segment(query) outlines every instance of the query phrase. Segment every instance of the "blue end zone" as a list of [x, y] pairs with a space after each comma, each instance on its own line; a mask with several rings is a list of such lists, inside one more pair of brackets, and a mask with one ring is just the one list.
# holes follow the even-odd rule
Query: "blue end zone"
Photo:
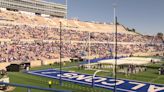
[[[141, 82], [130, 80], [121, 79], [117, 79], [116, 81], [117, 85], [117, 91], [120, 92], [164, 92], [164, 85], [160, 84], [153, 84], [142, 82]], [[76, 73], [77, 72], [70, 72], [62, 71], [62, 80], [63, 80], [67, 81], [81, 84], [92, 85], [92, 75]], [[106, 77], [102, 77], [96, 76], [94, 79], [95, 86], [98, 87], [107, 88], [105, 89], [113, 90], [114, 86], [114, 80], [115, 82], [114, 78]], [[27, 72], [27, 73], [35, 75], [47, 77], [55, 79], [59, 79], [60, 77], [60, 71], [55, 69], [46, 69], [48, 70], [43, 70], [31, 71]]]

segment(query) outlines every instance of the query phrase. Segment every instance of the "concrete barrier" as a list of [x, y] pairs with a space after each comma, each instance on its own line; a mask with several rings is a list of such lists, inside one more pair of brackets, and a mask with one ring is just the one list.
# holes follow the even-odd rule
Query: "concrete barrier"
[[33, 67], [37, 67], [42, 65], [42, 61], [40, 60], [36, 60], [34, 61], [30, 61], [30, 66]]
[[8, 62], [4, 62], [0, 63], [0, 70], [6, 70], [6, 67], [10, 65], [10, 63]]

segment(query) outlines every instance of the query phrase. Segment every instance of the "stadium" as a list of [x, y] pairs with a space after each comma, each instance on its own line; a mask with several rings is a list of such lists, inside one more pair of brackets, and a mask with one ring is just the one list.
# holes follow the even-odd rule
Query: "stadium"
[[102, 23], [85, 21], [81, 21], [77, 19], [67, 19], [67, 5], [63, 4], [39, 0], [0, 0], [0, 75], [0, 92], [45, 92], [49, 91], [56, 92], [123, 92], [164, 92], [164, 35], [161, 33], [152, 36], [135, 32], [134, 29], [130, 29], [117, 21], [117, 16], [113, 23]]

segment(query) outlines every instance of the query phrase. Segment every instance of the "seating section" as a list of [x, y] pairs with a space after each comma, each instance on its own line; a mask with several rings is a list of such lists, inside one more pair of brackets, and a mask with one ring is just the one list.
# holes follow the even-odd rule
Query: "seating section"
[[[0, 62], [26, 61], [42, 60], [47, 59], [55, 59], [59, 58], [60, 36], [60, 32], [62, 36], [62, 58], [69, 58], [77, 56], [83, 56], [81, 52], [86, 52], [86, 56], [89, 51], [89, 39], [90, 41], [90, 55], [92, 56], [96, 55], [99, 57], [105, 57], [109, 56], [111, 52], [108, 50], [111, 49], [114, 53], [114, 43], [115, 39], [114, 26], [111, 24], [96, 23], [88, 22], [84, 22], [76, 20], [69, 20], [57, 18], [47, 18], [40, 16], [24, 14], [20, 12], [6, 11], [0, 11]], [[142, 53], [156, 52], [160, 51], [164, 51], [164, 47], [162, 45], [163, 39], [159, 38], [160, 37], [146, 36], [127, 31], [123, 25], [118, 25], [118, 54], [123, 55], [128, 55], [141, 52]], [[154, 43], [152, 42], [159, 43], [154, 46], [149, 46], [148, 43]], [[60, 21], [62, 23], [60, 31]]]

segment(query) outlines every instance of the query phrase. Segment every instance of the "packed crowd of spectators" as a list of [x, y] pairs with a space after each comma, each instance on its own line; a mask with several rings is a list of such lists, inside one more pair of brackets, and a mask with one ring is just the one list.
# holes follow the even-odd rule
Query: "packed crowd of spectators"
[[[0, 38], [3, 39], [7, 39], [5, 38], [17, 40], [22, 39], [31, 39], [48, 40], [59, 40], [60, 36], [60, 29], [58, 28], [54, 28], [39, 26], [20, 25], [19, 25], [11, 25], [13, 26], [8, 26], [0, 27]], [[90, 37], [90, 41], [94, 41], [113, 42], [114, 40], [114, 33], [110, 33], [92, 32], [91, 31], [90, 36], [89, 38], [89, 33], [88, 31], [70, 30], [63, 29], [61, 32], [62, 34], [62, 38], [63, 40], [82, 41], [88, 41]], [[149, 37], [141, 35], [128, 34], [118, 33], [117, 36], [118, 42], [136, 42], [149, 43], [153, 41], [157, 43], [157, 42], [161, 43], [162, 41], [162, 39], [155, 38], [152, 36], [153, 37]]]
[[[49, 42], [37, 41], [31, 42], [29, 43], [25, 42], [13, 41], [11, 42], [4, 42], [0, 44], [0, 62], [4, 62], [21, 61], [28, 61], [35, 60], [54, 59], [58, 59], [59, 57], [59, 52], [60, 42], [58, 41]], [[73, 57], [77, 56], [79, 57], [83, 56], [87, 56], [89, 51], [88, 43], [76, 43], [62, 42], [62, 58]], [[141, 52], [145, 53], [150, 51], [151, 52], [159, 51], [163, 50], [162, 46], [157, 46], [151, 47], [152, 49], [149, 47], [145, 45], [139, 45], [119, 44], [118, 47], [118, 54], [127, 54]], [[90, 55], [93, 56], [93, 55], [97, 55], [100, 57], [106, 57], [111, 55], [114, 46], [113, 44], [101, 43], [91, 43], [90, 51]]]
[[[52, 26], [54, 27], [39, 25], [22, 24], [18, 24], [14, 23], [16, 24], [8, 24], [0, 25], [0, 62], [24, 61], [25, 61], [48, 59], [55, 59], [59, 58], [60, 36], [60, 30], [58, 27]], [[68, 57], [80, 56], [84, 56], [88, 55], [89, 49], [89, 38], [90, 40], [90, 55], [97, 55], [100, 57], [104, 57], [109, 56], [113, 51], [114, 53], [114, 46], [112, 42], [114, 42], [115, 33], [109, 32], [110, 33], [100, 32], [91, 32], [83, 30], [69, 29], [71, 28], [67, 29], [62, 28], [61, 32], [62, 42], [62, 56], [63, 58]], [[140, 52], [146, 53], [149, 52], [163, 51], [164, 47], [160, 44], [156, 44], [155, 46], [149, 46], [149, 43], [161, 43], [164, 41], [163, 40], [157, 37], [140, 35], [141, 34], [128, 34], [128, 32], [126, 33], [119, 33], [117, 34], [118, 48], [118, 54], [128, 54]], [[9, 15], [13, 16], [11, 18], [15, 20], [20, 20], [18, 21], [24, 20], [24, 22], [30, 21], [35, 24], [35, 22], [41, 21], [42, 20], [40, 19], [35, 18], [31, 19], [28, 18], [31, 18], [26, 16], [26, 17], [21, 14], [13, 13], [6, 13], [6, 17], [8, 15]], [[44, 21], [45, 22], [42, 21], [43, 22], [39, 22], [44, 24], [44, 22], [48, 24], [48, 22]], [[11, 41], [4, 41], [4, 39], [8, 39]], [[30, 41], [24, 41], [22, 40], [32, 40]], [[0, 17], [4, 17], [5, 15], [4, 15]]]

